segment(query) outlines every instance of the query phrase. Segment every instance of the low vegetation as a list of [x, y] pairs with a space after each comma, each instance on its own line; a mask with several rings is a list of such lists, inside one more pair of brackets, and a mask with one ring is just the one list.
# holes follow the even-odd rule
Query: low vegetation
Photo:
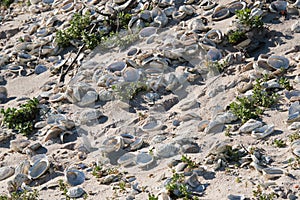
[[117, 84], [112, 86], [113, 91], [114, 91], [118, 98], [119, 98], [122, 100], [130, 100], [134, 98], [138, 93], [142, 91], [146, 91], [149, 90], [149, 89], [146, 83], [139, 81], [137, 82], [131, 82], [129, 83], [125, 82], [121, 84]]
[[236, 11], [236, 15], [238, 19], [241, 24], [249, 27], [250, 28], [262, 28], [264, 24], [263, 24], [261, 16], [251, 16], [251, 9], [247, 8], [245, 9]]
[[4, 6], [8, 8], [14, 1], [15, 0], [1, 0], [0, 2], [0, 6]]
[[259, 117], [264, 112], [263, 108], [269, 108], [276, 104], [278, 100], [278, 96], [275, 92], [271, 91], [267, 91], [262, 85], [262, 81], [261, 80], [257, 80], [255, 85], [254, 86], [252, 95], [247, 97], [238, 97], [236, 98], [236, 102], [232, 102], [230, 105], [230, 110], [244, 123], [250, 119], [254, 119]]
[[26, 190], [22, 190], [24, 191], [13, 192], [10, 196], [4, 195], [0, 195], [0, 200], [36, 200], [40, 199], [39, 196], [39, 194], [37, 190], [30, 191]]
[[229, 43], [234, 44], [236, 44], [243, 41], [243, 39], [247, 38], [246, 37], [245, 32], [244, 32], [240, 30], [234, 30], [236, 31], [231, 31], [228, 35], [228, 37]]
[[36, 119], [39, 114], [39, 109], [38, 107], [39, 103], [38, 99], [34, 98], [35, 99], [31, 99], [24, 104], [21, 105], [19, 109], [15, 108], [11, 108], [3, 109], [0, 111], [3, 116], [3, 119], [2, 124], [11, 129], [17, 130], [18, 132], [24, 134], [24, 135], [28, 135], [33, 132], [34, 127], [34, 123]]

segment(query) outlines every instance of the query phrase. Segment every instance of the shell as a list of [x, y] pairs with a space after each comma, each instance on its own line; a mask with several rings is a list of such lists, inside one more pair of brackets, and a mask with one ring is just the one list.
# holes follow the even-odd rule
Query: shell
[[148, 131], [154, 131], [159, 130], [161, 129], [163, 124], [162, 123], [162, 122], [153, 118], [149, 118], [145, 124], [144, 124], [142, 128], [143, 130], [143, 131], [147, 132]]
[[284, 170], [283, 170], [279, 168], [263, 168], [262, 170], [263, 176], [267, 179], [275, 179], [280, 177], [285, 174]]
[[297, 102], [293, 102], [290, 107], [288, 113], [288, 117], [287, 122], [290, 123], [297, 121], [300, 119], [300, 105], [299, 101], [295, 101]]
[[285, 1], [281, 1], [281, 0], [279, 1], [275, 1], [270, 4], [269, 8], [271, 12], [278, 13], [286, 11], [287, 5], [288, 3]]
[[207, 0], [203, 0], [205, 1], [201, 1], [200, 6], [202, 8], [204, 9], [202, 10], [209, 10], [213, 8], [217, 5], [215, 2], [216, 1]]
[[57, 138], [61, 133], [65, 131], [65, 128], [64, 127], [59, 125], [54, 125], [56, 126], [51, 127], [47, 132], [44, 140], [45, 142], [51, 139]]
[[106, 69], [112, 72], [121, 71], [126, 67], [126, 63], [122, 61], [118, 62], [115, 62], [109, 65]]
[[269, 57], [267, 62], [269, 65], [270, 66], [276, 70], [279, 69], [288, 69], [289, 67], [289, 60], [286, 58], [282, 56], [277, 56], [273, 55]]
[[82, 196], [85, 192], [81, 187], [72, 187], [68, 189], [67, 194], [70, 198], [78, 198]]
[[16, 152], [22, 152], [24, 148], [25, 149], [30, 143], [30, 141], [29, 140], [21, 139], [15, 139], [17, 140], [12, 140], [10, 143], [10, 149], [11, 149]]
[[140, 74], [138, 70], [132, 67], [127, 67], [122, 73], [122, 75], [124, 79], [124, 81], [129, 82], [135, 82], [139, 80], [140, 76]]
[[110, 137], [103, 141], [102, 145], [103, 147], [104, 152], [108, 153], [120, 150], [122, 147], [123, 149], [124, 143], [123, 138], [119, 136], [112, 136], [114, 137]]
[[27, 160], [22, 161], [18, 166], [17, 166], [15, 170], [16, 174], [28, 174], [30, 167], [30, 162]]
[[10, 177], [11, 176], [15, 173], [15, 169], [14, 168], [9, 166], [4, 166], [6, 167], [1, 167], [0, 170], [0, 181], [1, 181]]
[[153, 163], [154, 159], [153, 156], [147, 153], [142, 153], [138, 154], [136, 158], [136, 162], [138, 166], [138, 167], [142, 168], [146, 168]]
[[118, 164], [119, 164], [126, 167], [127, 166], [132, 165], [136, 163], [136, 155], [132, 153], [126, 153], [123, 155], [117, 160]]
[[29, 177], [31, 177], [31, 179], [36, 179], [43, 175], [49, 168], [50, 166], [50, 164], [47, 158], [44, 158], [37, 160], [29, 170]]
[[155, 147], [155, 152], [157, 157], [162, 158], [169, 158], [174, 156], [177, 155], [180, 149], [176, 146], [173, 144], [167, 143], [169, 144], [160, 144]]
[[63, 12], [67, 12], [71, 11], [74, 7], [74, 1], [72, 0], [68, 0], [64, 2], [63, 1], [61, 8], [61, 9]]
[[242, 2], [237, 2], [231, 3], [228, 7], [228, 8], [230, 12], [230, 13], [235, 14], [235, 13], [237, 10], [241, 10], [245, 9], [247, 5], [246, 4], [245, 2], [241, 1]]
[[273, 133], [274, 129], [274, 125], [264, 125], [264, 126], [254, 129], [251, 134], [252, 136], [258, 139], [261, 139]]
[[194, 188], [196, 188], [201, 185], [201, 184], [198, 179], [197, 173], [193, 173], [187, 180], [187, 182], [186, 180], [187, 184]]
[[207, 56], [208, 60], [210, 60], [214, 62], [220, 60], [222, 58], [222, 54], [221, 54], [220, 50], [216, 49], [217, 48], [213, 48], [211, 49], [207, 52]]
[[209, 31], [205, 34], [205, 38], [206, 38], [216, 43], [218, 43], [222, 42], [223, 38], [223, 33], [218, 29], [213, 29]]
[[73, 186], [76, 186], [82, 184], [85, 180], [85, 174], [81, 171], [78, 170], [74, 168], [70, 168], [66, 170], [65, 171], [65, 178], [67, 182], [68, 183]]
[[133, 151], [138, 149], [141, 148], [144, 142], [142, 138], [135, 138], [134, 143], [133, 141], [130, 145], [130, 149]]
[[261, 127], [263, 125], [262, 122], [252, 119], [249, 120], [239, 128], [239, 132], [244, 133], [250, 132], [257, 128]]
[[228, 8], [222, 8], [217, 11], [213, 13], [212, 18], [213, 21], [217, 21], [227, 18], [230, 14], [230, 12]]
[[151, 37], [149, 36], [153, 35], [157, 33], [157, 28], [153, 27], [145, 27], [147, 28], [143, 28], [139, 33], [139, 37], [142, 38]]

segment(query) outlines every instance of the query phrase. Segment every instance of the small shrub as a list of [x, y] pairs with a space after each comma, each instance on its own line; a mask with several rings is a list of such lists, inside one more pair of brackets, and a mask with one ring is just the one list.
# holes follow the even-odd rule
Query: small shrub
[[184, 155], [182, 155], [181, 160], [183, 162], [187, 164], [190, 169], [197, 167], [198, 165], [196, 162], [191, 159], [192, 158]]
[[257, 198], [255, 199], [262, 200], [272, 200], [276, 198], [275, 192], [274, 194], [273, 192], [269, 194], [264, 193], [260, 185], [258, 185], [256, 190], [253, 190], [253, 196]]
[[279, 139], [275, 139], [273, 142], [274, 146], [279, 147], [277, 148], [282, 148], [286, 146], [286, 144], [283, 140]]
[[242, 42], [242, 40], [246, 38], [246, 36], [244, 32], [239, 30], [235, 30], [237, 31], [233, 31], [228, 34], [228, 37], [229, 43], [234, 44], [238, 44], [236, 43]]
[[129, 83], [125, 82], [121, 84], [117, 84], [112, 86], [112, 88], [116, 93], [117, 96], [122, 100], [130, 100], [134, 98], [140, 91], [146, 91], [148, 90], [148, 86], [143, 82], [140, 81], [136, 82], [131, 82]]
[[8, 127], [8, 128], [17, 130], [18, 132], [23, 134], [26, 135], [30, 134], [33, 130], [34, 126], [34, 122], [37, 117], [39, 113], [39, 109], [38, 107], [39, 101], [35, 98], [28, 101], [25, 104], [21, 105], [19, 109], [13, 108], [1, 109], [1, 111], [0, 111], [3, 115], [3, 124]]
[[289, 80], [287, 78], [283, 77], [281, 77], [278, 82], [279, 82], [280, 86], [286, 89], [286, 90], [290, 90], [289, 91], [293, 89], [293, 88], [290, 84]]
[[[166, 186], [166, 188], [169, 192], [172, 199], [182, 198], [188, 200], [186, 199], [191, 199], [190, 196], [191, 195], [189, 191], [188, 190], [187, 185], [183, 182], [185, 182], [184, 175], [173, 172], [173, 175], [170, 182]], [[174, 191], [177, 190], [180, 192], [180, 196], [176, 195], [177, 192]]]
[[263, 23], [260, 16], [256, 16], [252, 17], [250, 16], [251, 10], [252, 9], [247, 8], [243, 10], [238, 10], [236, 11], [236, 15], [238, 19], [241, 23], [242, 24], [251, 28], [261, 28], [263, 27]]
[[0, 5], [2, 5], [8, 8], [14, 1], [15, 0], [1, 0], [0, 3]]

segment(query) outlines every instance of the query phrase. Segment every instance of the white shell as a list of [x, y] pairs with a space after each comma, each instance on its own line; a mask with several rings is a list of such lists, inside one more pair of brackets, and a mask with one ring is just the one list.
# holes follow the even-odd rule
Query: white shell
[[5, 166], [6, 167], [1, 167], [0, 170], [0, 181], [1, 181], [11, 176], [15, 173], [15, 169], [13, 167]]
[[253, 130], [251, 135], [254, 137], [258, 139], [261, 139], [273, 133], [274, 129], [274, 125], [264, 125], [264, 126], [257, 128]]
[[153, 131], [160, 130], [162, 127], [162, 122], [153, 118], [149, 118], [146, 123], [146, 124], [143, 125], [142, 129], [147, 132], [148, 131]]
[[297, 121], [300, 119], [300, 106], [299, 101], [295, 101], [297, 102], [293, 102], [290, 107], [289, 109], [287, 122], [289, 123]]
[[81, 187], [72, 187], [68, 189], [67, 195], [71, 198], [78, 198], [82, 196], [85, 192]]
[[130, 144], [130, 149], [132, 150], [136, 150], [142, 147], [143, 143], [143, 139], [141, 138], [136, 137], [134, 141]]
[[137, 165], [141, 168], [145, 168], [152, 164], [154, 160], [153, 156], [147, 153], [141, 153], [137, 155], [136, 160]]
[[238, 10], [242, 10], [245, 9], [247, 5], [246, 4], [245, 2], [241, 1], [242, 2], [237, 2], [231, 3], [228, 7], [229, 10], [232, 14], [236, 14], [234, 13]]
[[43, 175], [49, 168], [50, 166], [50, 164], [47, 158], [43, 158], [41, 159], [36, 161], [33, 165], [29, 170], [29, 177], [33, 178], [31, 179], [36, 179]]
[[74, 168], [70, 168], [65, 171], [65, 178], [68, 183], [73, 186], [79, 185], [83, 183], [85, 180], [85, 176], [83, 172], [78, 170]]
[[221, 30], [217, 29], [213, 29], [209, 31], [205, 34], [205, 38], [206, 38], [216, 43], [218, 43], [222, 42], [223, 36], [223, 32], [222, 34]]
[[287, 6], [287, 2], [285, 1], [281, 1], [281, 0], [279, 1], [275, 1], [271, 3], [269, 7], [270, 11], [276, 13], [284, 11], [286, 11]]

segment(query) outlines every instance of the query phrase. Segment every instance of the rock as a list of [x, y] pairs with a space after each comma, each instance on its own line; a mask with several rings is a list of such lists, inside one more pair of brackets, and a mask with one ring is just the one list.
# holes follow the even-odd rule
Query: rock
[[250, 132], [255, 129], [261, 127], [263, 125], [262, 122], [252, 119], [249, 120], [239, 128], [239, 132], [241, 133], [245, 133]]
[[79, 120], [80, 122], [80, 124], [84, 124], [97, 123], [99, 118], [104, 115], [102, 113], [100, 110], [92, 109], [85, 109], [85, 110], [81, 112]]
[[85, 192], [81, 187], [72, 187], [68, 189], [67, 195], [71, 198], [78, 198], [82, 196]]
[[6, 179], [11, 176], [15, 173], [15, 169], [12, 167], [4, 166], [6, 167], [1, 167], [0, 170], [0, 181], [4, 180], [5, 179]]
[[30, 143], [30, 141], [29, 140], [21, 139], [15, 139], [17, 140], [12, 140], [10, 143], [10, 149], [16, 152], [20, 152], [21, 153]]
[[47, 67], [43, 65], [37, 65], [35, 68], [35, 73], [38, 75], [43, 73], [47, 71]]
[[172, 157], [178, 154], [180, 149], [178, 147], [173, 144], [160, 144], [155, 147], [156, 156], [160, 158], [167, 158]]

